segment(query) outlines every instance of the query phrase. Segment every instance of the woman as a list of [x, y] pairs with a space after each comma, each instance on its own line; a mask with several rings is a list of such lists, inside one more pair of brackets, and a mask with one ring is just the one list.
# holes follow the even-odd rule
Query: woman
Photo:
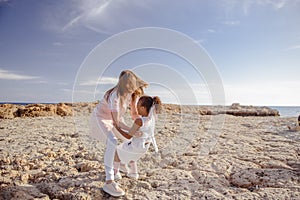
[[106, 92], [103, 98], [93, 111], [92, 116], [92, 127], [91, 136], [96, 139], [106, 142], [106, 149], [104, 155], [104, 160], [106, 177], [106, 181], [103, 187], [103, 190], [113, 196], [121, 196], [126, 193], [114, 182], [114, 173], [113, 162], [117, 144], [118, 141], [117, 138], [121, 139], [126, 142], [126, 140], [117, 130], [118, 128], [129, 132], [130, 128], [124, 122], [123, 117], [129, 104], [130, 105], [132, 118], [135, 118], [137, 114], [136, 104], [137, 98], [131, 98], [137, 96], [135, 95], [139, 90], [143, 91], [142, 88], [147, 86], [148, 84], [142, 80], [130, 70], [126, 70], [121, 72], [118, 83], [117, 85]]

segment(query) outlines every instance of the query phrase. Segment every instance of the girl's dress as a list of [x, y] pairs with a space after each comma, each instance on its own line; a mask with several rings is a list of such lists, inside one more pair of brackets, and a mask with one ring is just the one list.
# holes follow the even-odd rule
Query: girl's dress
[[142, 125], [139, 129], [139, 131], [143, 133], [141, 137], [133, 137], [128, 141], [124, 142], [119, 145], [118, 144], [117, 151], [118, 155], [122, 163], [128, 163], [131, 161], [136, 161], [142, 157], [147, 151], [151, 143], [153, 144], [156, 152], [158, 151], [156, 143], [154, 136], [155, 122], [155, 117], [153, 111], [154, 106], [153, 106], [148, 116], [149, 117], [141, 117], [142, 121]]
[[91, 124], [90, 129], [91, 127], [90, 135], [92, 138], [105, 142], [108, 136], [111, 132], [118, 138], [119, 138], [123, 141], [127, 141], [127, 139], [120, 134], [114, 127], [113, 125], [113, 121], [111, 113], [112, 112], [114, 111], [119, 113], [120, 114], [118, 115], [122, 117], [119, 119], [123, 121], [123, 117], [124, 115], [131, 99], [131, 97], [129, 94], [128, 96], [123, 104], [124, 105], [120, 105], [120, 98], [118, 98], [117, 93], [116, 91], [112, 91], [107, 102], [106, 98], [103, 98], [93, 111], [91, 117]]

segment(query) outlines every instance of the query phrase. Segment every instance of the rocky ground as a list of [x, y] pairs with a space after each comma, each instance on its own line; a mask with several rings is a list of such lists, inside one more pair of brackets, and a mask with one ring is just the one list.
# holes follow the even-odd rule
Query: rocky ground
[[[160, 152], [155, 155], [152, 146], [146, 155], [138, 163], [140, 175], [140, 180], [134, 180], [124, 177], [118, 182], [126, 192], [125, 196], [119, 199], [296, 199], [300, 199], [300, 133], [288, 131], [287, 126], [296, 120], [292, 118], [284, 118], [271, 116], [265, 117], [250, 116], [244, 117], [226, 114], [210, 115], [202, 115], [197, 107], [179, 107], [166, 106], [163, 113], [159, 117], [156, 129], [156, 138]], [[116, 199], [104, 193], [101, 188], [105, 179], [104, 168], [102, 160], [104, 145], [100, 142], [94, 141], [88, 138], [90, 105], [74, 110], [73, 116], [21, 117], [15, 117], [11, 119], [0, 119], [0, 199]]]

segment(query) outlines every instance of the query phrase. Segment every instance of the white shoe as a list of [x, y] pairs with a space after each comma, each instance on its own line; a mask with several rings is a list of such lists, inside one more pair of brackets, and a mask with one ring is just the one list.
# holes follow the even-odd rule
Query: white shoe
[[138, 179], [139, 178], [139, 174], [137, 173], [129, 173], [128, 172], [127, 177], [135, 179]]
[[114, 175], [114, 180], [118, 180], [122, 179], [122, 176], [120, 172], [116, 172], [118, 173]]
[[111, 195], [111, 196], [118, 197], [125, 195], [125, 194], [124, 190], [121, 189], [116, 182], [113, 182], [109, 184], [105, 183], [103, 187], [103, 190], [107, 193]]

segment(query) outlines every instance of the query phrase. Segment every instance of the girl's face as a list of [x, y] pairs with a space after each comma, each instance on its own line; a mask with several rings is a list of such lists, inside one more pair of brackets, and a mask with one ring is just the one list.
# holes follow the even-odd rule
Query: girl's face
[[137, 106], [137, 110], [139, 115], [146, 116], [147, 114], [147, 112], [146, 107], [145, 107], [141, 105], [143, 103], [140, 101], [138, 101]]

